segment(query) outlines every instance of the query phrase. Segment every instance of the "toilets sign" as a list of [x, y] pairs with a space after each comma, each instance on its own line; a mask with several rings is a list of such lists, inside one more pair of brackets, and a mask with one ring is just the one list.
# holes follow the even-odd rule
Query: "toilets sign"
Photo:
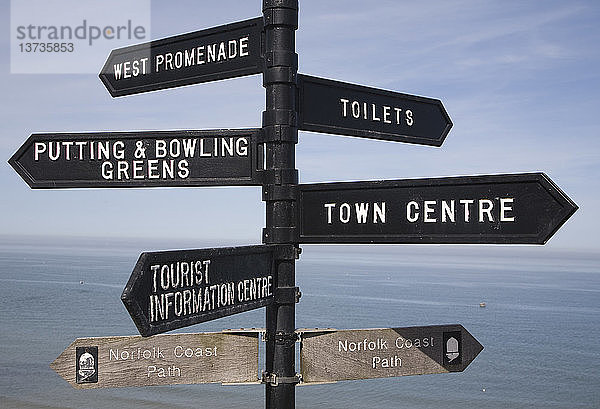
[[309, 131], [426, 145], [441, 146], [453, 125], [441, 101], [436, 99], [417, 96], [299, 74], [298, 79], [299, 101], [299, 129]]

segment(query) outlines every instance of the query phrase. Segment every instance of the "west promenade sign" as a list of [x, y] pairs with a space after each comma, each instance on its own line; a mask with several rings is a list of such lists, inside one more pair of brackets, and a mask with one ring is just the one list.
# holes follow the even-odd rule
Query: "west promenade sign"
[[112, 96], [115, 97], [157, 90], [260, 73], [262, 72], [261, 37], [263, 30], [263, 17], [252, 19], [199, 31], [114, 50], [110, 54], [100, 74], [100, 78]]

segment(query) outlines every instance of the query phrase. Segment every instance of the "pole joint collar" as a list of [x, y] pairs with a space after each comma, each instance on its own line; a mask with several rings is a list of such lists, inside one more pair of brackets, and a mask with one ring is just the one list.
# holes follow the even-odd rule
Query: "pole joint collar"
[[275, 66], [271, 67], [266, 67], [263, 72], [263, 88], [270, 84], [283, 83], [296, 84], [297, 80], [297, 71], [294, 67], [288, 66]]
[[298, 173], [297, 169], [268, 169], [256, 171], [260, 176], [263, 185], [275, 185], [294, 184], [298, 184]]
[[263, 111], [262, 117], [262, 123], [263, 127], [266, 127], [274, 125], [286, 125], [296, 127], [297, 123], [297, 117], [296, 112], [292, 109], [271, 109]]
[[274, 244], [297, 243], [298, 241], [298, 233], [296, 227], [271, 227], [263, 229], [263, 244]]
[[292, 245], [287, 245], [277, 245], [277, 249], [275, 253], [274, 252], [274, 257], [276, 261], [290, 261], [294, 260], [299, 259], [302, 249], [296, 246]]
[[268, 202], [275, 201], [298, 201], [298, 185], [263, 185], [262, 190], [262, 201]]
[[262, 128], [262, 132], [260, 132], [258, 139], [258, 143], [277, 142], [298, 143], [298, 135], [297, 128], [289, 125], [270, 125]]
[[264, 61], [265, 59], [265, 67], [269, 68], [270, 67], [280, 66], [291, 67], [297, 71], [298, 65], [298, 54], [292, 51], [275, 50], [277, 51], [269, 51], [265, 52]]
[[[299, 302], [302, 295], [298, 287], [275, 287], [274, 299], [275, 303], [280, 304], [294, 304]], [[296, 339], [298, 339], [298, 335], [296, 333]]]
[[288, 8], [271, 8], [263, 10], [264, 20], [264, 27], [273, 26], [288, 26], [295, 30], [298, 28], [298, 9]]

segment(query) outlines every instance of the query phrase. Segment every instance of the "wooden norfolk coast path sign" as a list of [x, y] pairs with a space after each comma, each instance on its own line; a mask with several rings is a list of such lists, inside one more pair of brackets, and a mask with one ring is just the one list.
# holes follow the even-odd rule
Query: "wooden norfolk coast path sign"
[[[544, 173], [468, 176], [446, 178], [299, 184], [294, 151], [301, 130], [441, 147], [453, 124], [440, 100], [299, 74], [295, 42], [298, 19], [298, 0], [262, 0], [264, 16], [111, 51], [99, 77], [111, 95], [115, 97], [261, 73], [266, 99], [261, 128], [233, 130], [160, 131], [32, 134], [8, 162], [31, 188], [102, 188], [253, 185], [262, 187], [266, 225], [261, 246], [142, 253], [121, 298], [143, 337], [78, 338], [51, 366], [74, 387], [86, 388], [218, 382], [227, 383], [256, 382], [258, 371], [258, 332], [156, 335], [160, 333], [256, 308], [266, 307], [265, 356], [261, 380], [265, 387], [265, 406], [269, 409], [294, 409], [296, 384], [463, 371], [484, 347], [460, 325], [351, 330], [295, 330], [295, 306], [301, 295], [295, 279], [295, 261], [300, 255], [299, 243], [465, 243], [544, 244], [578, 208]], [[301, 341], [301, 373], [295, 372], [297, 338]]]
[[185, 384], [214, 383], [245, 383], [258, 381], [258, 333], [254, 331], [231, 331], [231, 332], [184, 334], [165, 334], [147, 338], [136, 336], [123, 336], [88, 338], [78, 338], [51, 364], [51, 368], [75, 388], [81, 389], [90, 388], [122, 387]]
[[121, 298], [142, 336], [148, 336], [266, 306], [273, 301], [275, 282], [275, 263], [278, 253], [283, 246], [267, 245], [193, 250], [183, 250], [143, 253], [140, 257], [122, 294]]
[[484, 348], [462, 325], [440, 325], [433, 326], [398, 328], [345, 330], [317, 330], [301, 331], [302, 341], [300, 354], [302, 379], [306, 384], [315, 383], [427, 374], [431, 374], [463, 371]]

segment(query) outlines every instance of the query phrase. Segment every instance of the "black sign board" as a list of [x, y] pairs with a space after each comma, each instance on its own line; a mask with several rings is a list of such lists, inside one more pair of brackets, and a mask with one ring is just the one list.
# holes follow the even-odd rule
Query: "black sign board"
[[31, 188], [148, 187], [235, 185], [260, 185], [257, 170], [259, 163], [257, 152], [257, 136], [261, 129], [230, 130], [165, 131], [33, 134], [8, 161]]
[[299, 98], [299, 129], [303, 130], [427, 145], [440, 146], [453, 125], [442, 104], [439, 100], [362, 86], [299, 74], [298, 78]]
[[315, 383], [428, 374], [433, 374], [465, 371], [467, 367], [484, 348], [461, 324], [414, 327], [344, 330], [318, 329], [302, 331], [301, 366], [303, 383]]
[[261, 73], [263, 64], [262, 47], [263, 17], [252, 19], [127, 47], [113, 50], [109, 56], [99, 76], [111, 95], [115, 97], [242, 76]]
[[275, 285], [275, 259], [281, 246], [260, 245], [253, 246], [142, 253], [122, 294], [121, 298], [142, 336], [148, 336], [250, 310], [265, 306], [272, 303]]
[[544, 244], [578, 208], [545, 174], [541, 173], [482, 176], [452, 177], [447, 178], [311, 184], [299, 185], [300, 217], [300, 243], [488, 243], [513, 244]]

